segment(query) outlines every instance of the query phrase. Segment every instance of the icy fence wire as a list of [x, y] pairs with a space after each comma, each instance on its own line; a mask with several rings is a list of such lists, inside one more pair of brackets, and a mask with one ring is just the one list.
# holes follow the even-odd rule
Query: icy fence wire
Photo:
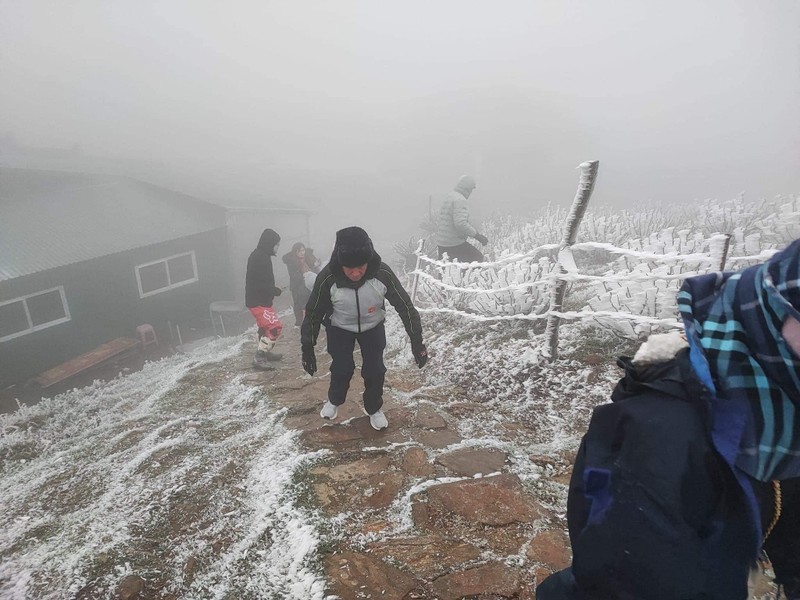
[[[678, 318], [676, 295], [683, 280], [689, 277], [719, 270], [728, 235], [719, 235], [703, 238], [692, 231], [670, 228], [641, 240], [633, 240], [622, 247], [607, 243], [591, 242], [577, 243], [559, 253], [559, 244], [544, 244], [524, 253], [509, 253], [491, 262], [464, 263], [441, 261], [420, 255], [419, 267], [409, 274], [417, 278], [416, 299], [421, 312], [457, 315], [475, 321], [496, 321], [511, 320], [544, 321], [551, 315], [567, 320], [591, 319], [617, 335], [633, 339], [643, 339], [655, 330], [682, 328]], [[776, 252], [775, 248], [761, 249], [758, 235], [745, 236], [731, 235], [731, 247], [752, 250], [752, 254], [726, 257], [725, 269], [737, 269], [766, 260]], [[556, 312], [549, 309], [550, 288], [559, 280], [565, 280], [569, 286], [565, 307], [575, 308]], [[565, 273], [558, 268], [559, 263], [565, 267]]]

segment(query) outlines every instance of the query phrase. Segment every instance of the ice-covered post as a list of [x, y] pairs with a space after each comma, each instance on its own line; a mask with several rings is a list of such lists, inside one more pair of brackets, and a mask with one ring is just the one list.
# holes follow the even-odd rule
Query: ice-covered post
[[421, 258], [420, 258], [423, 246], [424, 240], [420, 239], [417, 248], [415, 252], [416, 256], [416, 262], [414, 272], [414, 277], [412, 283], [411, 299], [412, 305], [416, 300], [416, 295], [418, 290], [419, 276], [418, 272], [420, 267]]
[[712, 237], [711, 242], [711, 253], [713, 257], [717, 253], [719, 254], [718, 271], [724, 271], [730, 247], [730, 244], [732, 236], [729, 234], [720, 234]]
[[[584, 215], [595, 184], [599, 165], [599, 161], [588, 161], [579, 165], [581, 172], [578, 188], [567, 220], [564, 234], [561, 243], [558, 262], [554, 268], [557, 280], [551, 289], [550, 304], [550, 311], [562, 311], [567, 282], [563, 277], [558, 277], [568, 272], [563, 263], [567, 259], [572, 259], [570, 247], [575, 243], [580, 223]], [[550, 314], [547, 321], [545, 336], [550, 362], [554, 361], [557, 357], [558, 339], [558, 332], [560, 321], [558, 316]]]

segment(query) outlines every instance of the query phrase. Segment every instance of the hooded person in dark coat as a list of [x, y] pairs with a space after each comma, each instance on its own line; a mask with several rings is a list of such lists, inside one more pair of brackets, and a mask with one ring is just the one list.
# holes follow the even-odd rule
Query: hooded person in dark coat
[[281, 359], [283, 355], [272, 352], [274, 346], [282, 331], [282, 324], [273, 308], [274, 297], [281, 295], [281, 289], [275, 286], [272, 257], [276, 255], [280, 240], [280, 236], [273, 229], [266, 229], [262, 232], [257, 246], [248, 259], [246, 274], [245, 304], [256, 320], [258, 328], [258, 343], [253, 365], [265, 369], [272, 369], [266, 361], [276, 361]]
[[373, 428], [379, 430], [388, 427], [388, 421], [382, 410], [384, 380], [386, 369], [382, 358], [386, 343], [384, 324], [386, 299], [396, 309], [410, 338], [413, 356], [420, 369], [428, 360], [427, 350], [423, 342], [420, 316], [397, 277], [376, 252], [367, 233], [359, 227], [348, 227], [337, 232], [335, 245], [330, 262], [319, 272], [306, 308], [306, 314], [301, 328], [302, 360], [304, 369], [312, 376], [317, 368], [314, 348], [321, 324], [326, 326], [327, 349], [332, 358], [330, 384], [327, 399], [320, 414], [322, 418], [334, 420], [337, 416], [339, 407], [344, 403], [355, 368], [353, 353], [357, 341], [361, 350], [364, 385], [363, 403]]
[[575, 461], [569, 492], [567, 518], [573, 554], [572, 567], [549, 577], [537, 589], [537, 600], [746, 600], [749, 570], [761, 552], [765, 552], [787, 600], [800, 600], [800, 239], [765, 263], [734, 273], [712, 273], [686, 279], [677, 297], [686, 333], [653, 335], [632, 359], [620, 359], [625, 374], [612, 395], [612, 403], [596, 407]]

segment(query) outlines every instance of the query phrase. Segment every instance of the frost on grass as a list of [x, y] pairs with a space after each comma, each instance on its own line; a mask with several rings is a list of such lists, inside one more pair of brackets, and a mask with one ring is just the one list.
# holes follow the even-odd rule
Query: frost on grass
[[[324, 581], [315, 560], [318, 541], [315, 515], [296, 505], [293, 473], [319, 458], [321, 453], [302, 453], [296, 434], [282, 426], [284, 411], [276, 411], [259, 389], [244, 384], [235, 362], [244, 340], [217, 340], [187, 355], [176, 355], [148, 365], [140, 372], [58, 396], [0, 418], [2, 468], [0, 480], [0, 596], [10, 598], [64, 598], [88, 589], [96, 596], [112, 595], [121, 577], [134, 573], [164, 590], [187, 597], [324, 598]], [[186, 566], [194, 559], [201, 565], [187, 578]], [[215, 376], [225, 383], [213, 386]]]

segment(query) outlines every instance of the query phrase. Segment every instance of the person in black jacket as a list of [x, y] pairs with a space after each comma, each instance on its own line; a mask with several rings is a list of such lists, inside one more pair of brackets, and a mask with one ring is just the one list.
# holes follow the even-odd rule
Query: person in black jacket
[[327, 399], [319, 415], [326, 419], [336, 419], [338, 407], [344, 403], [355, 368], [353, 353], [357, 341], [362, 353], [362, 375], [365, 387], [363, 396], [364, 410], [369, 416], [372, 427], [378, 430], [388, 427], [388, 421], [382, 410], [384, 380], [386, 369], [382, 358], [386, 343], [384, 324], [386, 299], [396, 309], [410, 338], [413, 356], [420, 369], [427, 363], [428, 355], [423, 340], [419, 314], [396, 276], [375, 251], [367, 233], [359, 227], [348, 227], [337, 232], [335, 245], [330, 261], [319, 273], [307, 305], [305, 317], [301, 328], [302, 362], [304, 368], [311, 376], [318, 370], [314, 350], [321, 324], [326, 326], [327, 349], [332, 358], [330, 384]]
[[537, 589], [537, 600], [745, 600], [748, 596], [748, 575], [761, 551], [770, 560], [776, 580], [788, 600], [800, 600], [800, 239], [765, 263], [734, 273], [713, 273], [686, 279], [677, 297], [686, 332], [652, 336], [631, 359], [620, 359], [626, 374], [612, 394], [612, 403], [596, 407], [577, 455], [570, 483], [567, 516], [573, 556], [572, 567], [549, 577]]
[[293, 301], [293, 310], [295, 318], [295, 326], [301, 327], [305, 305], [310, 295], [310, 291], [306, 285], [304, 277], [306, 273], [312, 270], [307, 261], [307, 250], [305, 246], [302, 242], [296, 242], [292, 247], [291, 251], [283, 256], [282, 259], [287, 268]]
[[246, 275], [245, 304], [256, 320], [258, 328], [257, 338], [258, 342], [254, 363], [257, 367], [268, 370], [273, 368], [266, 361], [276, 361], [281, 359], [282, 355], [272, 351], [282, 331], [282, 324], [273, 308], [273, 299], [281, 294], [281, 289], [275, 286], [272, 257], [276, 255], [280, 240], [280, 236], [273, 229], [265, 229], [261, 234], [257, 247], [250, 255], [248, 259]]

